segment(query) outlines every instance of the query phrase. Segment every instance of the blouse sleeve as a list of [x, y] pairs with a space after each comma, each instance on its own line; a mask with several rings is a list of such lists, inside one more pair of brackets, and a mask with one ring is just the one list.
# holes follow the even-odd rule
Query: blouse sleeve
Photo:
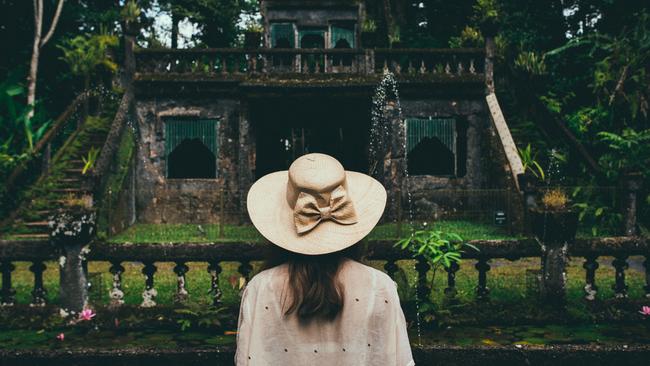
[[249, 363], [249, 351], [251, 338], [252, 324], [252, 308], [257, 294], [254, 288], [252, 288], [252, 282], [249, 282], [242, 292], [238, 322], [238, 327], [236, 343], [237, 343], [235, 358], [235, 365], [240, 366], [247, 366]]
[[396, 356], [397, 365], [402, 366], [414, 366], [415, 364], [413, 358], [407, 331], [407, 326], [404, 314], [401, 308], [396, 286], [395, 282], [391, 281], [392, 283], [390, 294], [393, 304], [395, 304], [393, 313], [394, 317], [395, 330], [396, 348], [397, 353]]

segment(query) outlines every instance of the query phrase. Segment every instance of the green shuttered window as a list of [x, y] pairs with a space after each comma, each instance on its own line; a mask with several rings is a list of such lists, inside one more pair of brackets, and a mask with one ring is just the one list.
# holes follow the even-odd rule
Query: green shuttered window
[[289, 23], [274, 23], [270, 25], [271, 35], [271, 47], [275, 48], [279, 39], [284, 39], [288, 40], [290, 47], [293, 48], [295, 47], [295, 33], [293, 24]]
[[355, 48], [355, 35], [353, 29], [336, 26], [333, 25], [331, 28], [331, 47], [335, 47], [336, 43], [341, 39], [345, 40], [349, 44], [350, 48]]
[[[219, 123], [218, 119], [200, 119], [184, 118], [182, 119], [169, 119], [165, 121], [165, 156], [168, 160], [174, 150], [185, 141], [192, 140], [198, 140], [213, 154], [215, 158], [218, 156], [218, 140], [217, 136]], [[169, 159], [166, 169], [169, 177]], [[188, 161], [187, 164], [193, 164], [193, 161]]]
[[457, 175], [458, 171], [457, 130], [457, 124], [455, 118], [406, 118], [406, 132], [407, 136], [406, 151], [409, 162], [409, 173], [415, 174], [436, 175]]

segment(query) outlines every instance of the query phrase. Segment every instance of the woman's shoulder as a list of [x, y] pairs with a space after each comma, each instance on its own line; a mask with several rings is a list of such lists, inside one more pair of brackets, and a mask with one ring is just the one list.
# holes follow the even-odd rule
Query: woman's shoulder
[[281, 273], [287, 271], [287, 264], [282, 264], [280, 265], [263, 270], [253, 276], [248, 282], [247, 287], [256, 288], [263, 286], [271, 285], [275, 282], [284, 281], [285, 277]]
[[391, 277], [384, 272], [362, 263], [352, 260], [348, 260], [345, 264], [344, 271], [346, 276], [357, 279], [367, 284], [372, 284], [375, 289], [389, 289], [395, 286], [395, 283]]

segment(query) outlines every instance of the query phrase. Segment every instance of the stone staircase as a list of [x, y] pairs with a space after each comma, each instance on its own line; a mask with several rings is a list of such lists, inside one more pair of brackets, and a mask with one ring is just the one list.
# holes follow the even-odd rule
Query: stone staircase
[[3, 235], [3, 239], [17, 239], [21, 240], [40, 239], [47, 239], [49, 235], [48, 221], [50, 216], [59, 209], [71, 206], [78, 206], [82, 202], [93, 199], [84, 189], [84, 181], [86, 177], [83, 173], [84, 164], [82, 157], [88, 156], [89, 151], [94, 148], [100, 151], [106, 139], [108, 131], [107, 126], [94, 126], [89, 128], [82, 128], [78, 134], [73, 134], [54, 159], [49, 172], [40, 178], [31, 189], [28, 198], [18, 209], [16, 218]]

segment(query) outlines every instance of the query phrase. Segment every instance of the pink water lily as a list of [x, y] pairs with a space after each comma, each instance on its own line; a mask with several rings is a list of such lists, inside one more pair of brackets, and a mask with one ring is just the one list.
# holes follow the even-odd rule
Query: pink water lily
[[65, 337], [64, 333], [61, 333], [57, 335], [56, 338], [56, 339], [60, 341], [64, 341]]
[[650, 306], [643, 306], [640, 312], [639, 310], [639, 313], [646, 316], [650, 316]]
[[84, 309], [80, 314], [79, 319], [80, 317], [80, 320], [90, 321], [92, 318], [96, 316], [92, 309]]

